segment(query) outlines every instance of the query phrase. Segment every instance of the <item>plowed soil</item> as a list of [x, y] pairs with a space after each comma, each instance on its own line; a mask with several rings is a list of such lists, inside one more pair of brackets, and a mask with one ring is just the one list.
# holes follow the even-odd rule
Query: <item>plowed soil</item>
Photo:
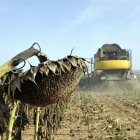
[[123, 81], [106, 81], [95, 85], [89, 89], [78, 90], [73, 93], [69, 104], [67, 109], [64, 114], [64, 118], [61, 125], [61, 129], [59, 129], [54, 137], [54, 140], [111, 140], [109, 139], [118, 140], [140, 140], [140, 92], [139, 83], [134, 82], [130, 81], [127, 82]]

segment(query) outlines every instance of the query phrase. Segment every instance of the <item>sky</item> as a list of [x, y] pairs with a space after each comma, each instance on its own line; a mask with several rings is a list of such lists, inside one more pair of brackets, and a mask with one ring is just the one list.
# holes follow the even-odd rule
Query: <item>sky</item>
[[[94, 56], [94, 55], [100, 47], [105, 44], [111, 44], [115, 43], [119, 45], [124, 49], [132, 49], [132, 66], [134, 70], [140, 70], [140, 63], [139, 65], [140, 57], [139, 53], [140, 51], [140, 0], [74, 0], [20, 0], [21, 1], [13, 0], [0, 0], [0, 65], [4, 64], [7, 61], [13, 57], [17, 54], [29, 48], [35, 42], [39, 43], [43, 52], [48, 55], [49, 59], [56, 60], [64, 57], [70, 54], [71, 50], [75, 47], [73, 54], [74, 55], [86, 58], [90, 58]], [[39, 62], [37, 58], [34, 57], [29, 60], [32, 65], [37, 66]], [[29, 65], [24, 68], [28, 69]], [[36, 45], [35, 48], [39, 48]]]

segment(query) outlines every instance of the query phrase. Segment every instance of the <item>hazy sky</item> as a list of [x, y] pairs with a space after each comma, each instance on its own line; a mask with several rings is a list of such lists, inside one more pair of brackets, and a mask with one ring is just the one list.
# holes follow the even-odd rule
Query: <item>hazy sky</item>
[[[115, 43], [119, 44], [122, 48], [127, 49], [132, 49], [133, 55], [133, 69], [140, 69], [140, 53], [139, 55], [140, 49], [140, 0], [74, 0], [18, 0], [0, 0], [0, 66], [4, 63], [20, 52], [30, 47], [34, 42], [38, 42], [41, 47], [43, 52], [47, 54], [50, 59], [55, 60], [62, 58], [70, 54], [71, 49], [75, 47], [73, 55], [81, 56], [87, 58], [91, 58], [97, 52], [98, 48], [107, 43], [111, 44]], [[38, 59], [33, 58], [29, 61], [34, 65], [38, 65]]]

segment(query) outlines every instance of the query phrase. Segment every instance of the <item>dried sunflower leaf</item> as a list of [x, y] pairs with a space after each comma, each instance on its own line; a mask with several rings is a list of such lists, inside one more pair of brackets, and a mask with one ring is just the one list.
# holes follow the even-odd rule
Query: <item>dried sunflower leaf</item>
[[39, 68], [39, 71], [43, 77], [43, 73]]
[[10, 83], [8, 86], [8, 95], [9, 101], [11, 99], [10, 96]]
[[39, 67], [32, 66], [30, 69], [30, 71], [33, 75], [35, 77], [39, 69]]
[[82, 65], [86, 72], [88, 72], [88, 70], [87, 66], [84, 61], [81, 61]]
[[12, 100], [14, 100], [14, 96], [16, 88], [15, 84], [13, 82], [11, 86], [12, 96]]
[[40, 69], [44, 74], [48, 76], [49, 72], [49, 70], [48, 66], [44, 65], [41, 67], [40, 68]]
[[50, 60], [46, 61], [42, 63], [38, 64], [42, 66], [43, 65], [48, 65], [52, 63], [52, 62], [53, 61]]
[[26, 76], [26, 75], [29, 71], [31, 69], [28, 70], [20, 75], [20, 77], [25, 76]]
[[48, 65], [49, 69], [55, 74], [56, 74], [57, 66], [55, 63], [52, 63]]
[[34, 75], [30, 70], [26, 75], [28, 78], [29, 79], [33, 82], [35, 83], [35, 79]]
[[60, 65], [61, 69], [65, 74], [65, 69], [63, 65], [62, 64], [63, 60], [59, 60], [57, 61]]
[[14, 83], [12, 81], [11, 87], [12, 88], [10, 88], [12, 93], [15, 93], [16, 87]]
[[82, 59], [79, 58], [78, 60], [78, 64], [80, 68], [84, 68], [82, 66]]
[[41, 51], [38, 55], [37, 53], [37, 56], [40, 62], [41, 63], [46, 61], [49, 60], [47, 55], [42, 52]]
[[79, 58], [85, 61], [86, 61], [86, 59], [81, 57], [75, 56], [71, 56], [69, 55], [66, 57], [71, 58], [73, 57], [74, 58], [80, 59]]
[[57, 61], [57, 70], [59, 75], [61, 75], [61, 71], [63, 70], [61, 70], [61, 66]]
[[20, 83], [20, 78], [17, 76], [18, 77], [14, 78], [13, 83], [19, 90], [20, 91], [21, 91], [20, 88], [21, 84]]
[[59, 61], [63, 67], [64, 66], [69, 72], [71, 69], [71, 65], [68, 61], [67, 59], [62, 60], [64, 61]]
[[21, 77], [20, 78], [20, 82], [23, 83], [23, 79], [25, 78]]
[[24, 77], [23, 75], [23, 79], [27, 81], [29, 78], [29, 77], [25, 75]]
[[74, 67], [78, 67], [76, 59], [73, 57], [71, 58], [67, 58], [67, 59]]

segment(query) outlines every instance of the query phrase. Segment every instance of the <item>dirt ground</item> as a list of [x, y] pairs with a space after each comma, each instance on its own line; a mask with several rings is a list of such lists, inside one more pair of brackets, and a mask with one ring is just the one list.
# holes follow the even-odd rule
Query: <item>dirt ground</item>
[[118, 140], [140, 140], [140, 89], [139, 82], [135, 83], [127, 82], [117, 82], [108, 81], [99, 84], [101, 85], [95, 85], [89, 90], [79, 90], [75, 91], [72, 95], [71, 100], [66, 111], [65, 110], [64, 119], [61, 125], [61, 129], [59, 129], [54, 137], [54, 140], [111, 140], [109, 139]]

